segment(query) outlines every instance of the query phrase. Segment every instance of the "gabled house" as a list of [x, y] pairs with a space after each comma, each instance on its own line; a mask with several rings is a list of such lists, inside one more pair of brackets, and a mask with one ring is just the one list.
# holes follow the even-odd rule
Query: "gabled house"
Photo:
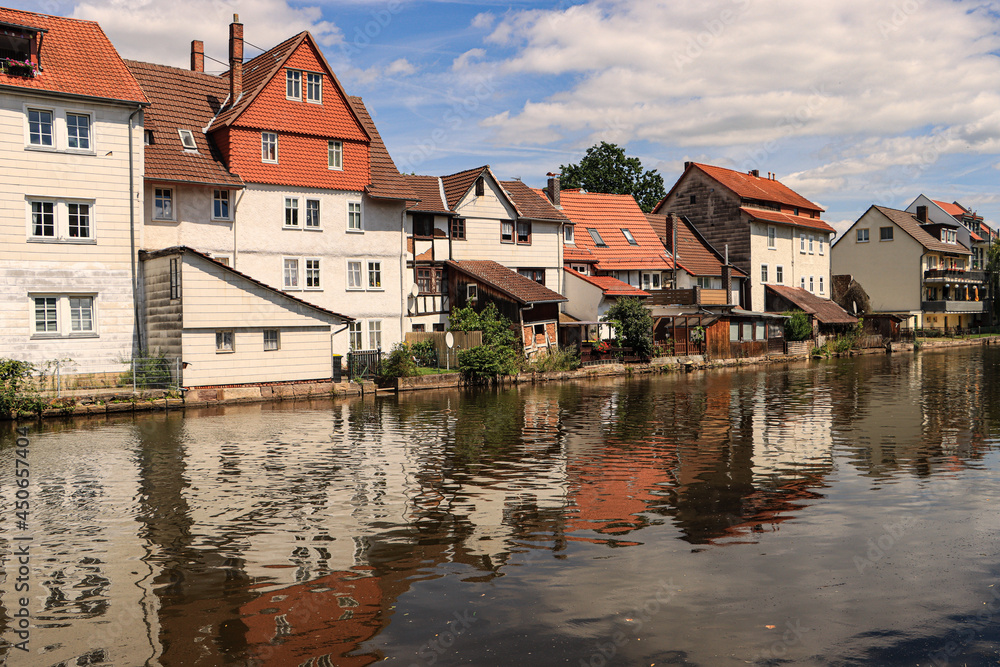
[[487, 165], [442, 177], [410, 175], [402, 178], [420, 201], [410, 203], [407, 214], [407, 268], [410, 274], [407, 308], [410, 331], [445, 330], [449, 312], [457, 297], [447, 288], [456, 283], [449, 274], [449, 261], [491, 261], [514, 275], [518, 275], [560, 294], [563, 290], [562, 259], [562, 239], [571, 222], [542, 196], [519, 181], [500, 181]]
[[559, 200], [563, 211], [573, 224], [573, 234], [564, 236], [564, 265], [582, 275], [609, 276], [647, 292], [662, 290], [674, 266], [671, 259], [650, 223], [631, 195], [593, 193], [578, 189], [567, 189], [559, 191]]
[[205, 75], [203, 47], [200, 41], [192, 42], [190, 71], [135, 62], [128, 65], [154, 101], [149, 120], [146, 195], [146, 248], [152, 250], [178, 245], [189, 246], [260, 281], [327, 310], [352, 313], [348, 329], [335, 335], [334, 350], [387, 348], [402, 338], [403, 307], [402, 240], [406, 201], [415, 198], [396, 169], [361, 99], [347, 95], [309, 32], [300, 33], [244, 63], [243, 27], [236, 16], [230, 27], [229, 70], [220, 76]]
[[851, 275], [868, 293], [872, 312], [894, 314], [902, 317], [909, 327], [942, 329], [965, 328], [981, 320], [985, 312], [985, 273], [971, 269], [972, 251], [958, 240], [958, 222], [935, 222], [927, 216], [928, 208], [921, 206], [915, 214], [880, 206], [871, 206], [831, 249], [833, 272], [837, 275]]
[[825, 299], [800, 288], [777, 285], [766, 285], [766, 303], [767, 311], [780, 313], [801, 310], [807, 315], [812, 326], [814, 336], [843, 333], [859, 321], [848, 313], [839, 305], [830, 299]]
[[823, 208], [785, 186], [771, 174], [762, 178], [757, 170], [746, 173], [688, 161], [681, 176], [653, 212], [660, 214], [673, 213], [690, 221], [713, 248], [729, 256], [729, 261], [750, 277], [743, 289], [739, 305], [749, 310], [762, 309], [765, 301], [764, 284], [796, 286], [823, 297], [830, 297], [830, 266], [828, 249], [836, 231], [821, 219]]
[[664, 245], [675, 261], [676, 270], [671, 274], [670, 282], [678, 290], [698, 290], [691, 302], [701, 305], [721, 305], [738, 304], [747, 275], [737, 267], [727, 263], [726, 257], [712, 247], [691, 223], [673, 214], [666, 215], [649, 213], [645, 216]]
[[140, 337], [135, 295], [138, 288], [133, 248], [141, 243], [143, 112], [149, 102], [98, 24], [0, 7], [0, 155], [4, 176], [0, 181], [0, 345], [4, 356], [39, 364], [62, 359], [61, 374], [113, 374], [115, 380], [124, 367], [118, 362], [145, 346]]
[[926, 219], [941, 224], [959, 223], [958, 232], [958, 240], [972, 251], [971, 268], [975, 270], [982, 270], [986, 268], [987, 253], [990, 245], [996, 241], [996, 231], [985, 224], [982, 217], [957, 202], [949, 203], [930, 199], [921, 193], [905, 210], [910, 213], [917, 214], [920, 208], [924, 206]]

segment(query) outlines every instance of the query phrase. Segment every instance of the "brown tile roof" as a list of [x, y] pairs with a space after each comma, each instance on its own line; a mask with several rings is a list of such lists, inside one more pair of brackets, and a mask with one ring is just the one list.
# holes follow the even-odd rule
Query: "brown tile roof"
[[756, 176], [720, 167], [698, 163], [691, 163], [690, 168], [698, 168], [718, 182], [741, 197], [779, 203], [794, 207], [804, 208], [809, 210], [824, 211], [821, 207], [798, 194], [780, 182], [769, 178]]
[[971, 251], [961, 244], [951, 244], [945, 243], [934, 237], [922, 228], [915, 215], [907, 212], [876, 205], [872, 207], [894, 223], [928, 250], [957, 254], [970, 255]]
[[[153, 105], [145, 111], [145, 129], [152, 132], [153, 143], [145, 147], [145, 179], [155, 181], [159, 180], [243, 187], [243, 182], [238, 176], [229, 172], [214, 142], [202, 130], [211, 120], [228, 91], [227, 81], [215, 76], [177, 68], [134, 61], [126, 61], [127, 66]], [[178, 128], [191, 130], [197, 146], [197, 151], [185, 150], [178, 133]]]
[[489, 172], [489, 166], [485, 165], [442, 177], [447, 203], [450, 209], [454, 210], [461, 198], [468, 192], [479, 176]]
[[365, 190], [369, 195], [376, 198], [410, 200], [421, 197], [414, 192], [409, 183], [399, 172], [386, 147], [361, 97], [349, 96], [348, 100], [371, 139], [369, 150], [370, 173], [371, 183]]
[[821, 323], [828, 324], [855, 324], [858, 320], [849, 314], [837, 304], [831, 300], [819, 297], [804, 289], [786, 286], [767, 284], [764, 288], [773, 292], [815, 318]]
[[651, 296], [649, 293], [610, 276], [591, 276], [582, 274], [570, 268], [565, 268], [566, 272], [594, 285], [602, 290], [606, 296], [633, 296], [641, 298], [645, 298]]
[[[646, 269], [653, 270], [668, 270], [673, 268], [670, 258], [649, 222], [631, 195], [592, 193], [570, 189], [562, 191], [560, 199], [564, 214], [575, 224], [575, 254], [585, 250], [598, 260], [597, 269], [602, 270]], [[596, 229], [606, 247], [598, 247], [590, 233], [590, 229]], [[628, 229], [638, 245], [630, 244], [621, 229]], [[564, 252], [564, 260], [575, 259], [572, 255]], [[571, 246], [566, 245], [565, 250], [570, 250]]]
[[435, 176], [415, 175], [404, 175], [403, 178], [420, 201], [413, 201], [408, 208], [414, 211], [447, 214], [452, 212], [442, 198], [442, 190], [441, 179]]
[[228, 272], [241, 277], [281, 297], [288, 299], [329, 315], [335, 316], [345, 321], [354, 321], [355, 318], [337, 313], [321, 307], [268, 285], [252, 277], [214, 259], [188, 246], [175, 246], [153, 251], [139, 250], [139, 260], [145, 260], [168, 255], [190, 253], [225, 268]]
[[460, 261], [448, 260], [447, 265], [509, 296], [522, 304], [564, 302], [568, 299], [544, 286], [494, 261], [488, 260], [466, 260]]
[[131, 75], [117, 52], [99, 25], [94, 22], [35, 13], [0, 7], [0, 22], [21, 26], [48, 30], [42, 37], [39, 55], [41, 67], [32, 78], [0, 73], [0, 87], [11, 87], [33, 91], [69, 94], [128, 102], [135, 104], [148, 102], [139, 85]]
[[[654, 230], [663, 241], [668, 250], [672, 251], [673, 237], [673, 228], [677, 230], [677, 249], [676, 259], [678, 266], [692, 276], [721, 276], [724, 259], [704, 238], [696, 228], [674, 214], [664, 215], [649, 213], [645, 215]], [[734, 276], [745, 276], [744, 272], [734, 266], [730, 266]]]
[[518, 213], [521, 217], [530, 219], [563, 222], [569, 222], [568, 218], [551, 204], [545, 195], [529, 187], [519, 180], [501, 181], [500, 184], [514, 205]]
[[807, 216], [798, 215], [743, 206], [740, 210], [757, 220], [827, 232], [836, 232], [833, 228], [825, 222], [818, 218], [811, 218]]

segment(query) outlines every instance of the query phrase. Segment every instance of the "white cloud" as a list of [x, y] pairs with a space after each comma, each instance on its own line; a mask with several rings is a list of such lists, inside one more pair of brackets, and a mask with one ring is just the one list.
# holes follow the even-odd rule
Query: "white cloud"
[[452, 70], [459, 71], [470, 69], [474, 65], [474, 61], [477, 61], [485, 57], [486, 51], [481, 48], [475, 48], [467, 51], [454, 59], [452, 66]]
[[[235, 13], [244, 25], [244, 41], [266, 49], [301, 31], [309, 30], [322, 46], [332, 46], [343, 40], [340, 28], [323, 19], [319, 7], [293, 8], [282, 0], [174, 0], [167, 2], [152, 0], [88, 0], [76, 6], [72, 17], [97, 21], [123, 57], [181, 67], [189, 66], [190, 41], [195, 39], [204, 40], [206, 55], [227, 63], [229, 27]], [[206, 70], [221, 71], [229, 67], [206, 59]], [[247, 44], [244, 51], [247, 58], [257, 55], [257, 50]]]
[[483, 12], [476, 15], [472, 20], [470, 24], [472, 28], [484, 30], [490, 29], [493, 25], [497, 17], [492, 12]]
[[408, 76], [416, 73], [417, 68], [403, 57], [394, 61], [388, 65], [385, 71], [386, 74], [392, 76]]

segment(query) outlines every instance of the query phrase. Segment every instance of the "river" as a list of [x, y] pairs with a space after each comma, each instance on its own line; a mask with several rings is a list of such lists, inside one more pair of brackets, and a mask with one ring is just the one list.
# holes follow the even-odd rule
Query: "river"
[[[236, 406], [50, 422], [29, 427], [27, 448], [6, 428], [0, 438], [0, 523], [2, 659], [10, 665], [291, 665], [355, 667], [382, 661], [394, 665], [986, 665], [1000, 660], [1000, 349], [987, 347], [712, 371], [473, 391], [436, 391], [375, 398]], [[14, 504], [18, 490], [30, 505], [18, 515]]]

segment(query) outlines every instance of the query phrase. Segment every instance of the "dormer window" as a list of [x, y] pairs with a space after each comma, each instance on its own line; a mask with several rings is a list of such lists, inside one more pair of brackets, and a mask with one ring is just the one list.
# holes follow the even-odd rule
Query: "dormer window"
[[33, 56], [33, 44], [36, 39], [40, 41], [41, 33], [48, 32], [43, 29], [32, 29], [9, 24], [0, 24], [0, 62], [3, 71], [12, 76], [34, 77], [39, 63], [37, 47], [35, 51], [36, 55]]
[[192, 131], [187, 129], [178, 129], [179, 135], [184, 149], [189, 150], [197, 150], [197, 146]]
[[296, 100], [301, 101], [302, 97], [302, 72], [297, 70], [288, 69], [286, 72], [286, 98], [290, 100]]
[[622, 228], [621, 230], [626, 239], [630, 245], [638, 246], [638, 243], [632, 234], [629, 229]]
[[314, 103], [322, 103], [322, 75], [317, 73], [307, 73], [307, 101]]

